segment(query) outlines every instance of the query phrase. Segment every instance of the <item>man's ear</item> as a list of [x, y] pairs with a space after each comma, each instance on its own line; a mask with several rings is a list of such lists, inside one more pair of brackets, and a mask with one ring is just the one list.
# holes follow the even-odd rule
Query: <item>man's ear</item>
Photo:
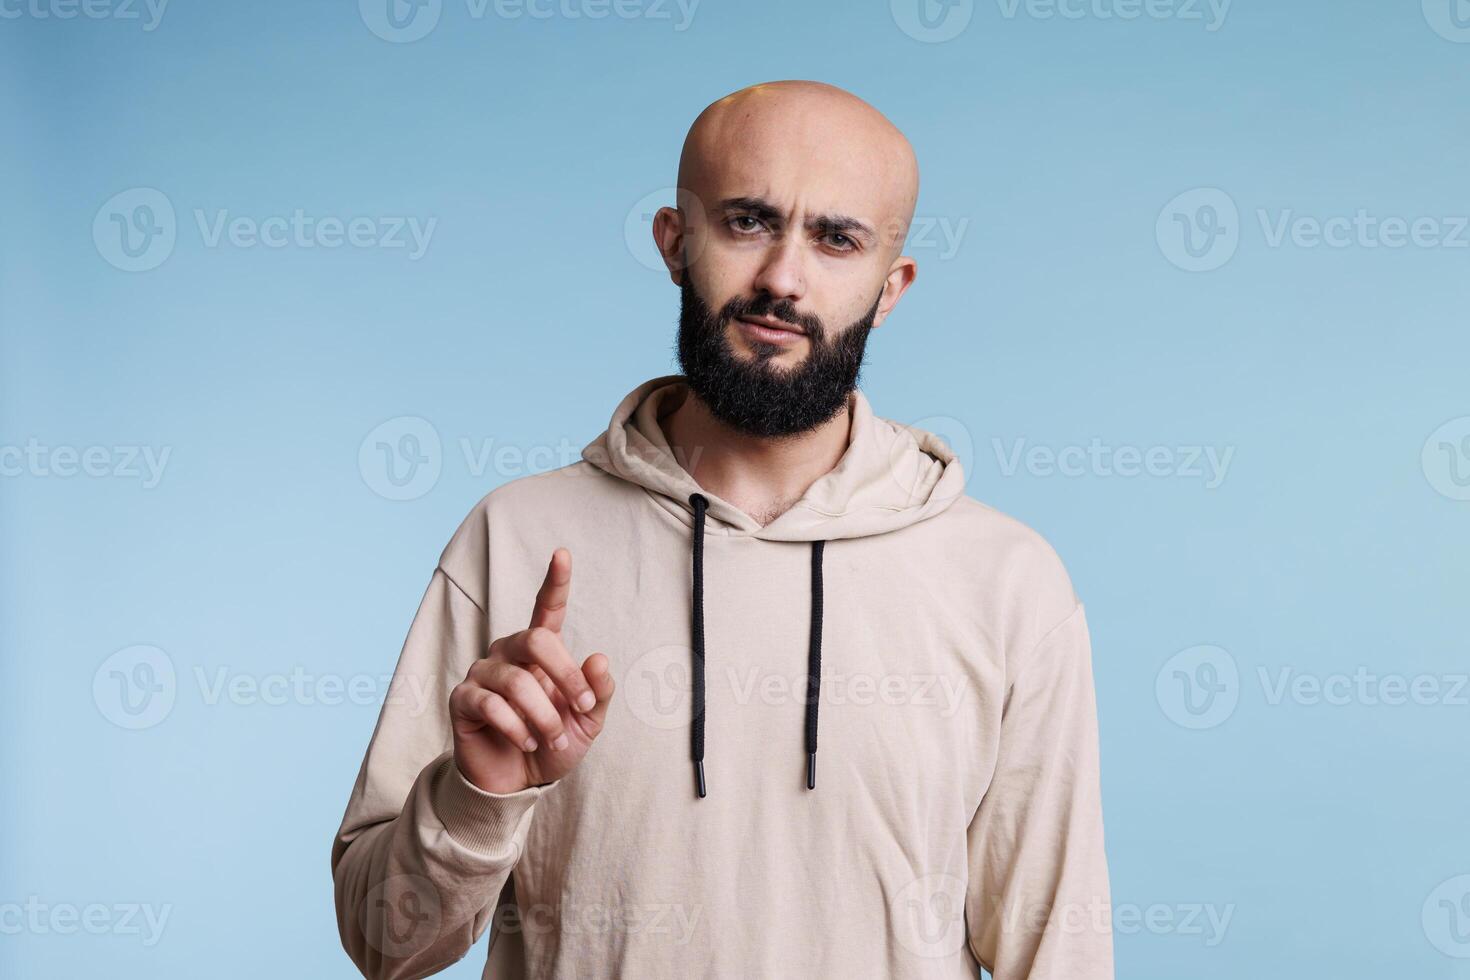
[[681, 284], [685, 266], [685, 234], [684, 216], [675, 208], [666, 206], [661, 208], [655, 213], [652, 224], [652, 232], [655, 244], [669, 272], [672, 281], [676, 286]]
[[872, 325], [875, 329], [880, 325], [915, 279], [917, 274], [917, 261], [911, 257], [900, 256], [894, 260], [885, 279]]

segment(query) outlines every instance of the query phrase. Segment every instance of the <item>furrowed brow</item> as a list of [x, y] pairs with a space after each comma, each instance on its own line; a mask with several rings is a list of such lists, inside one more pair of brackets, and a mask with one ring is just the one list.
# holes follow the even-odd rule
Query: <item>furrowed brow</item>
[[782, 220], [781, 212], [773, 205], [764, 199], [753, 197], [735, 197], [721, 200], [719, 206], [723, 212], [740, 212], [770, 223], [778, 223]]
[[861, 240], [868, 244], [876, 242], [875, 232], [866, 224], [856, 218], [840, 215], [819, 215], [808, 219], [805, 224], [807, 231], [822, 234], [842, 233]]

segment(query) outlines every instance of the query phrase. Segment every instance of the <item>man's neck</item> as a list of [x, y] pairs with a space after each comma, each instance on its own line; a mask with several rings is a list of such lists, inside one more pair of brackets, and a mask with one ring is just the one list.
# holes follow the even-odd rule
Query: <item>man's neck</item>
[[658, 421], [677, 459], [703, 489], [733, 504], [764, 527], [796, 503], [813, 483], [836, 466], [848, 446], [851, 418], [846, 405], [836, 417], [812, 430], [780, 439], [755, 437], [736, 431], [713, 416], [702, 401], [690, 391], [678, 406]]

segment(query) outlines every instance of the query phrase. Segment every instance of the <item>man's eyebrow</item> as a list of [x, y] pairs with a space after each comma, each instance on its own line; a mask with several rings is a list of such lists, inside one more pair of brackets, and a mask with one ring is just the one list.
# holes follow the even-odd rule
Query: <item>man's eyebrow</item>
[[[864, 238], [870, 242], [877, 240], [873, 229], [859, 219], [843, 215], [815, 215], [807, 219], [805, 225], [807, 230], [823, 234], [842, 233]], [[765, 199], [754, 197], [734, 197], [721, 200], [718, 205], [722, 211], [740, 211], [762, 220], [774, 223], [781, 221], [782, 215], [779, 209]]]

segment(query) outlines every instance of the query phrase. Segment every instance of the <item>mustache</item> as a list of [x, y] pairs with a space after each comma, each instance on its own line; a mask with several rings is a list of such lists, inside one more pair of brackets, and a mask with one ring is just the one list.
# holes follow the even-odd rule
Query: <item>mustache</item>
[[800, 327], [805, 330], [810, 341], [819, 343], [825, 340], [825, 328], [819, 316], [800, 312], [790, 300], [774, 300], [769, 294], [761, 293], [754, 297], [734, 297], [722, 306], [717, 323], [722, 328], [733, 319], [745, 316], [769, 316]]

